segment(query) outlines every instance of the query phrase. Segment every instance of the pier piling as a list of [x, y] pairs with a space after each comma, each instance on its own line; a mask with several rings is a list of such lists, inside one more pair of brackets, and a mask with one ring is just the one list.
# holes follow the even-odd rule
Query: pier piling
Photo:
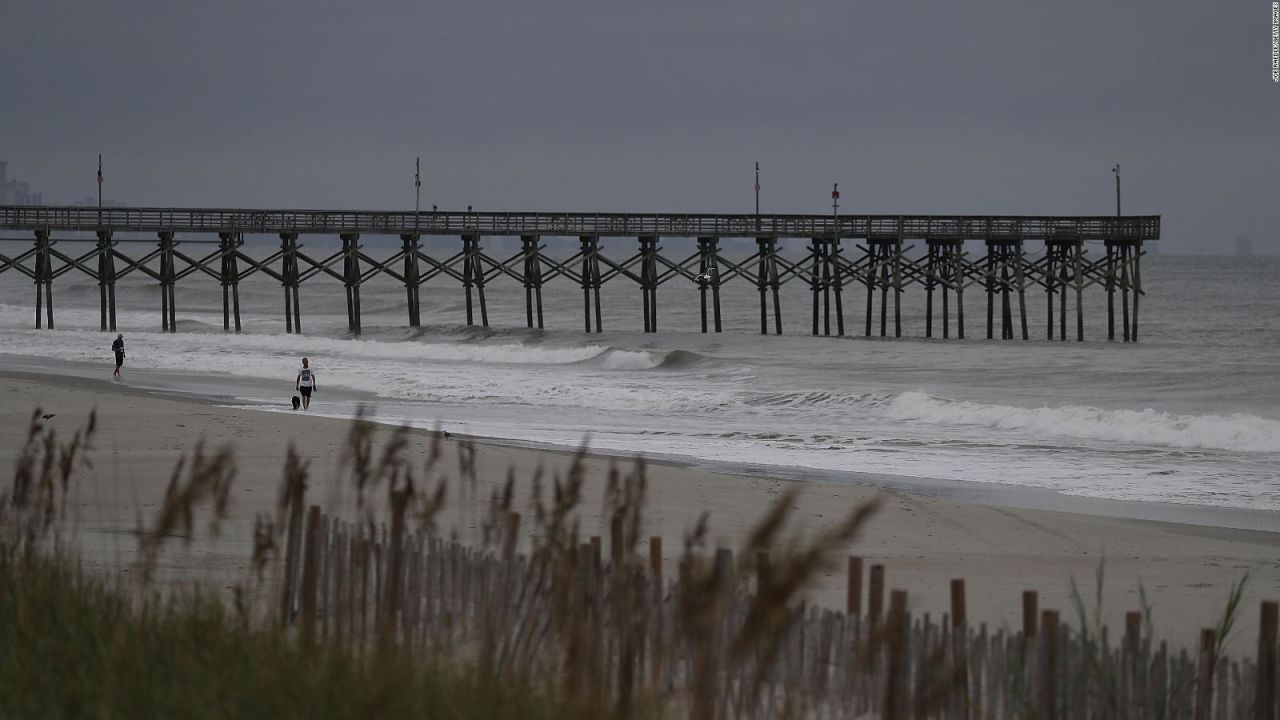
[[988, 340], [993, 339], [994, 297], [997, 287], [995, 279], [996, 275], [996, 256], [999, 247], [988, 240], [985, 267], [986, 305], [986, 336]]
[[1116, 286], [1115, 279], [1116, 265], [1115, 260], [1116, 250], [1114, 241], [1108, 239], [1105, 243], [1106, 255], [1105, 282], [1105, 289], [1107, 296], [1107, 338], [1110, 342], [1115, 340], [1115, 292]]
[[641, 271], [639, 278], [642, 295], [642, 309], [644, 316], [644, 331], [648, 333], [657, 333], [657, 298], [656, 294], [657, 286], [657, 236], [641, 236], [639, 240]]
[[[812, 299], [812, 335], [818, 335], [819, 316], [822, 320], [822, 336], [831, 336], [832, 294], [835, 293], [838, 334], [843, 334], [843, 322], [838, 285], [840, 272], [834, 254], [835, 241], [822, 237], [813, 237], [809, 248], [812, 261], [810, 276]], [[821, 313], [818, 311], [821, 299]]]
[[592, 301], [594, 295], [594, 305], [595, 333], [602, 333], [602, 327], [600, 293], [601, 281], [598, 252], [598, 237], [593, 235], [580, 236], [582, 264], [581, 282], [583, 291], [585, 322], [585, 332], [592, 333]]
[[1132, 245], [1133, 261], [1133, 288], [1134, 292], [1132, 297], [1133, 313], [1131, 333], [1131, 341], [1138, 342], [1138, 327], [1139, 301], [1142, 294], [1141, 285], [1141, 271], [1142, 241], [1139, 237]]
[[[299, 280], [297, 233], [288, 232], [280, 234], [282, 255], [282, 274], [285, 297], [286, 333], [301, 333], [299, 293]], [[224, 290], [224, 330], [226, 325], [226, 294]]]
[[956, 299], [957, 331], [957, 339], [964, 339], [965, 333], [963, 294], [966, 281], [963, 268], [964, 264], [964, 247], [962, 241], [950, 246], [952, 257], [955, 295]]
[[1074, 276], [1077, 341], [1082, 343], [1084, 339], [1083, 292], [1083, 282], [1084, 248], [1082, 240], [1076, 239], [1070, 244], [1073, 254]]
[[830, 244], [825, 238], [820, 240], [818, 248], [821, 253], [821, 283], [823, 298], [823, 336], [831, 336], [831, 309], [832, 287], [832, 271], [831, 248]]
[[489, 327], [485, 294], [485, 272], [482, 262], [482, 254], [480, 246], [480, 236], [476, 234], [467, 234], [462, 236], [463, 244], [463, 282], [466, 298], [466, 311], [467, 325], [474, 325], [472, 291], [474, 287], [479, 305], [482, 326]]
[[158, 233], [160, 253], [160, 282], [162, 301], [162, 332], [177, 332], [176, 321], [176, 309], [175, 288], [176, 282], [174, 262], [174, 233], [162, 231]]
[[[243, 234], [237, 233], [234, 237], [233, 251], [230, 256], [229, 261], [230, 282], [232, 299], [232, 309], [234, 328], [237, 333], [242, 332], [239, 290], [240, 277], [239, 268], [239, 248], [244, 244]], [[295, 305], [297, 300], [295, 292]]]
[[834, 291], [837, 325], [837, 334], [842, 338], [845, 334], [842, 297], [843, 284], [842, 279], [844, 272], [840, 255], [841, 251], [840, 238], [838, 234], [832, 237], [830, 252], [830, 258], [833, 275]]
[[1120, 249], [1121, 257], [1120, 283], [1122, 292], [1122, 318], [1123, 338], [1124, 342], [1130, 342], [1131, 336], [1129, 302], [1130, 286], [1129, 267], [1131, 250], [1129, 244], [1123, 244]]
[[990, 280], [995, 285], [1000, 297], [1001, 335], [1002, 340], [1012, 339], [1012, 321], [1010, 297], [1009, 270], [1009, 255], [1007, 247], [1001, 244], [995, 248], [998, 256], [996, 265], [998, 274]]
[[[383, 213], [270, 210], [211, 210], [0, 206], [0, 227], [27, 230], [26, 239], [0, 237], [0, 242], [23, 242], [17, 255], [0, 253], [0, 275], [11, 269], [36, 284], [34, 323], [40, 329], [53, 324], [53, 281], [65, 274], [85, 274], [99, 285], [100, 330], [117, 328], [115, 284], [136, 270], [159, 282], [162, 331], [176, 332], [176, 283], [191, 275], [213, 276], [222, 286], [224, 331], [239, 330], [239, 263], [246, 263], [246, 277], [259, 273], [279, 281], [285, 292], [286, 332], [301, 333], [300, 284], [337, 278], [344, 286], [350, 333], [362, 333], [361, 289], [365, 281], [384, 273], [404, 285], [409, 327], [421, 326], [420, 286], [433, 278], [458, 280], [464, 291], [468, 324], [488, 325], [486, 283], [504, 278], [524, 284], [526, 326], [544, 328], [543, 287], [559, 276], [582, 286], [584, 332], [603, 332], [602, 287], [607, 281], [634, 282], [641, 289], [639, 329], [657, 333], [657, 289], [668, 281], [691, 283], [698, 293], [700, 331], [723, 332], [721, 286], [739, 276], [758, 291], [761, 334], [782, 334], [781, 285], [794, 280], [809, 285], [808, 331], [816, 336], [844, 335], [843, 290], [848, 283], [866, 286], [863, 335], [872, 335], [878, 295], [880, 337], [889, 337], [889, 291], [893, 292], [893, 337], [901, 337], [904, 294], [923, 285], [926, 338], [937, 336], [936, 293], [941, 290], [941, 337], [964, 337], [964, 293], [971, 285], [987, 294], [987, 337], [1029, 338], [1025, 291], [1038, 285], [1046, 292], [1046, 337], [1066, 340], [1070, 291], [1074, 289], [1076, 341], [1084, 340], [1084, 290], [1096, 284], [1107, 293], [1107, 339], [1138, 340], [1142, 243], [1159, 239], [1159, 217], [921, 216], [770, 216], [505, 213]], [[403, 245], [385, 261], [367, 255], [360, 245], [361, 235], [399, 235]], [[481, 236], [520, 237], [520, 252], [502, 261], [483, 252]], [[260, 260], [242, 251], [245, 234], [280, 236], [279, 250]], [[341, 240], [340, 249], [325, 257], [303, 254], [298, 238], [302, 233]], [[563, 262], [543, 255], [547, 237], [579, 237], [580, 250]], [[439, 260], [423, 248], [423, 237], [462, 239], [462, 250]], [[721, 256], [720, 239], [754, 239], [757, 252], [745, 258]], [[62, 254], [56, 246], [59, 241], [82, 242], [90, 232], [95, 247], [76, 258]], [[667, 257], [658, 238], [674, 245], [693, 240], [697, 250]], [[217, 243], [217, 249], [204, 256], [183, 253], [177, 245]], [[965, 253], [965, 241], [985, 241], [986, 254], [973, 260]], [[627, 237], [639, 243], [639, 252], [610, 257]], [[1105, 243], [1106, 256], [1091, 261], [1085, 243]], [[129, 243], [145, 243], [151, 248], [130, 258]], [[924, 255], [913, 256], [909, 241], [924, 240]], [[1043, 254], [1027, 255], [1028, 242], [1043, 243]], [[840, 246], [845, 237], [856, 241], [850, 258]]]
[[343, 279], [346, 295], [349, 332], [355, 335], [360, 335], [362, 331], [360, 298], [361, 272], [359, 262], [359, 235], [352, 233], [340, 234], [344, 264]]
[[[238, 249], [243, 240], [235, 233], [219, 233], [220, 279], [222, 290], [224, 332], [230, 332], [233, 320], [235, 332], [241, 332], [241, 326], [238, 288], [239, 284], [239, 277], [237, 257]], [[289, 294], [289, 286], [286, 281], [286, 320], [290, 321], [290, 312], [291, 302], [295, 305], [297, 301], [296, 288], [292, 300]], [[285, 272], [282, 276], [287, 278], [289, 273]]]
[[54, 324], [52, 286], [52, 264], [51, 243], [48, 230], [37, 230], [35, 234], [36, 238], [34, 279], [36, 288], [35, 319], [35, 325], [37, 329], [41, 329], [42, 295], [48, 329], [54, 329]]
[[866, 287], [865, 320], [865, 326], [864, 337], [870, 337], [872, 333], [874, 298], [874, 292], [877, 284], [876, 279], [878, 256], [877, 246], [868, 240], [864, 253], [864, 262], [866, 266], [866, 271], [863, 279]]
[[925, 278], [924, 282], [926, 291], [926, 338], [933, 338], [933, 327], [934, 293], [935, 287], [938, 283], [936, 273], [936, 265], [937, 251], [935, 245], [931, 242], [927, 242]]
[[527, 327], [533, 328], [536, 308], [537, 329], [544, 329], [542, 297], [542, 278], [539, 239], [536, 235], [523, 235], [521, 239], [524, 262], [523, 274], [526, 299], [526, 309]]
[[1021, 339], [1025, 341], [1029, 339], [1026, 303], [1026, 260], [1022, 240], [1017, 240], [1014, 245], [1016, 252], [1015, 274], [1017, 285], [1021, 333]]
[[1057, 246], [1059, 254], [1058, 268], [1059, 268], [1058, 286], [1061, 292], [1059, 299], [1059, 333], [1058, 337], [1059, 341], [1066, 341], [1067, 290], [1069, 285], [1071, 258], [1069, 246], [1062, 242], [1057, 242]]
[[902, 276], [903, 242], [901, 224], [900, 220], [899, 225], [899, 237], [892, 245], [892, 276], [894, 295], [894, 337], [899, 339], [902, 335], [901, 301], [903, 289]]
[[100, 293], [100, 331], [116, 331], [115, 296], [115, 279], [114, 256], [112, 250], [112, 232], [99, 229], [96, 234], [97, 238], [98, 282]]
[[406, 290], [407, 310], [410, 327], [417, 327], [421, 326], [420, 317], [420, 301], [419, 290], [420, 286], [419, 257], [420, 247], [418, 234], [401, 234], [403, 261], [403, 283]]
[[1045, 260], [1044, 284], [1046, 295], [1047, 320], [1046, 325], [1047, 339], [1052, 341], [1055, 337], [1054, 324], [1054, 303], [1056, 291], [1056, 267], [1055, 263], [1057, 252], [1055, 246], [1046, 242], [1045, 251]]
[[701, 314], [701, 322], [702, 332], [707, 332], [707, 289], [711, 290], [713, 310], [713, 322], [714, 332], [721, 333], [722, 329], [720, 294], [721, 283], [718, 258], [718, 237], [700, 237], [697, 239], [700, 258], [698, 282], [700, 292]]
[[761, 334], [768, 335], [768, 296], [771, 291], [775, 334], [781, 335], [782, 329], [779, 290], [779, 280], [776, 257], [776, 238], [772, 236], [757, 236], [758, 251], [757, 256], [757, 285], [760, 297]]
[[888, 292], [890, 288], [890, 267], [893, 263], [892, 250], [889, 243], [882, 242], [877, 244], [880, 256], [879, 266], [880, 270], [879, 282], [880, 294], [880, 337], [887, 337]]

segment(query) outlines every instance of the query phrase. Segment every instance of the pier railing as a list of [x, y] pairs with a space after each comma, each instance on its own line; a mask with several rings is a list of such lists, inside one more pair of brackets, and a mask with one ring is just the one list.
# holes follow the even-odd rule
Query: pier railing
[[[26, 237], [0, 237], [0, 242], [32, 244], [12, 254], [0, 253], [0, 275], [10, 269], [35, 281], [36, 327], [53, 327], [53, 280], [69, 272], [85, 274], [99, 283], [102, 330], [116, 330], [115, 283], [134, 270], [161, 284], [162, 330], [176, 329], [176, 284], [186, 276], [204, 274], [223, 286], [223, 328], [240, 330], [239, 283], [257, 273], [284, 285], [286, 331], [301, 332], [300, 284], [339, 281], [345, 288], [350, 332], [361, 333], [360, 286], [381, 274], [404, 285], [409, 325], [420, 326], [420, 287], [429, 282], [459, 283], [465, 295], [465, 323], [489, 325], [485, 285], [499, 281], [523, 284], [527, 327], [543, 329], [542, 288], [559, 277], [583, 290], [585, 332], [603, 332], [600, 290], [608, 281], [633, 282], [642, 290], [643, 330], [658, 331], [658, 288], [670, 282], [698, 290], [702, 332], [722, 332], [720, 289], [730, 282], [751, 284], [759, 293], [761, 334], [782, 333], [781, 286], [791, 281], [807, 284], [812, 294], [811, 332], [816, 335], [846, 334], [845, 305], [864, 289], [862, 333], [870, 337], [878, 309], [880, 336], [902, 336], [902, 298], [907, 289], [923, 289], [926, 311], [925, 337], [934, 337], [935, 293], [941, 297], [941, 336], [965, 336], [965, 290], [985, 293], [986, 338], [1030, 339], [1026, 291], [1041, 289], [1046, 293], [1048, 340], [1068, 337], [1068, 303], [1073, 304], [1074, 338], [1084, 340], [1084, 291], [1095, 285], [1107, 291], [1107, 339], [1117, 338], [1116, 299], [1120, 300], [1122, 339], [1137, 340], [1143, 243], [1159, 240], [1160, 216], [776, 215], [469, 212], [389, 212], [309, 210], [0, 206], [0, 228], [31, 233]], [[278, 234], [280, 249], [263, 258], [241, 251], [246, 235]], [[363, 236], [398, 235], [403, 248], [375, 256], [360, 243]], [[581, 249], [565, 258], [547, 255], [544, 237], [577, 237]], [[502, 256], [484, 247], [484, 237], [520, 236], [521, 250]], [[753, 239], [757, 251], [746, 259], [721, 252], [721, 239]], [[67, 233], [91, 233], [96, 246], [74, 257], [59, 249], [59, 241], [86, 241]], [[157, 245], [149, 251], [126, 253], [127, 233], [154, 233]], [[299, 239], [303, 235], [340, 237], [342, 247], [330, 253], [313, 240], [305, 250]], [[431, 255], [425, 237], [436, 250], [450, 236], [462, 245]], [[1103, 257], [1091, 257], [1087, 242], [1106, 244]], [[986, 251], [975, 258], [969, 246], [983, 242]], [[622, 237], [638, 242], [637, 250], [626, 249]], [[1038, 241], [1043, 251], [1034, 255], [1026, 249]], [[217, 249], [193, 250], [212, 240]], [[798, 255], [796, 238], [809, 242]]]
[[1077, 216], [805, 215], [469, 212], [419, 212], [305, 210], [8, 206], [0, 208], [0, 227], [31, 230], [175, 232], [269, 234], [452, 234], [626, 237], [644, 235], [684, 237], [814, 237], [930, 239], [1048, 240], [1061, 239], [1152, 241], [1159, 239], [1160, 216]]

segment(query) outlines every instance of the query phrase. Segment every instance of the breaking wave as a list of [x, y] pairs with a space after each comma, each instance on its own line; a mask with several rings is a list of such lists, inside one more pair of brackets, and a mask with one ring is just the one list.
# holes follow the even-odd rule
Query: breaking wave
[[1244, 414], [1218, 415], [1191, 415], [1163, 412], [1151, 409], [1106, 409], [1089, 406], [1071, 406], [1028, 408], [952, 400], [916, 391], [898, 394], [881, 410], [885, 415], [896, 420], [912, 420], [934, 424], [983, 427], [1045, 436], [1107, 441], [1190, 449], [1212, 449], [1251, 452], [1280, 452], [1280, 421]]

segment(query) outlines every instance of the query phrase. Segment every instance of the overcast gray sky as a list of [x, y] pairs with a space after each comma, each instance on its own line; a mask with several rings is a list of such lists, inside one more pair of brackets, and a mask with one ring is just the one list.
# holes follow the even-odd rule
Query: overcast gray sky
[[134, 205], [164, 205], [412, 209], [413, 157], [423, 157], [423, 207], [564, 211], [751, 211], [753, 162], [762, 164], [762, 212], [827, 212], [831, 182], [840, 181], [844, 212], [1106, 214], [1114, 211], [1111, 165], [1122, 164], [1125, 212], [1162, 214], [1167, 251], [1204, 251], [1249, 235], [1260, 251], [1280, 251], [1280, 86], [1271, 82], [1269, 0], [878, 2], [661, 1], [643, 2], [561, 1], [435, 3], [404, 0], [333, 3], [294, 0], [144, 1], [5, 0], [0, 25], [0, 158], [54, 203], [93, 196], [97, 152], [106, 155], [106, 195]]

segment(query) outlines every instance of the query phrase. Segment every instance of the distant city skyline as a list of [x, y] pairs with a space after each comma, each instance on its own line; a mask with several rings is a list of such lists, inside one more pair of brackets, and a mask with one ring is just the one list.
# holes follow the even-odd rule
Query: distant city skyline
[[43, 193], [32, 191], [28, 181], [9, 178], [8, 162], [0, 159], [0, 204], [27, 205], [44, 205]]
[[[97, 196], [89, 195], [77, 200], [69, 200], [65, 198], [45, 197], [44, 193], [32, 190], [30, 181], [9, 179], [9, 163], [5, 160], [0, 160], [0, 205], [6, 204], [17, 205], [55, 205], [96, 206], [99, 202]], [[101, 202], [104, 207], [125, 207], [129, 203], [104, 197]]]

